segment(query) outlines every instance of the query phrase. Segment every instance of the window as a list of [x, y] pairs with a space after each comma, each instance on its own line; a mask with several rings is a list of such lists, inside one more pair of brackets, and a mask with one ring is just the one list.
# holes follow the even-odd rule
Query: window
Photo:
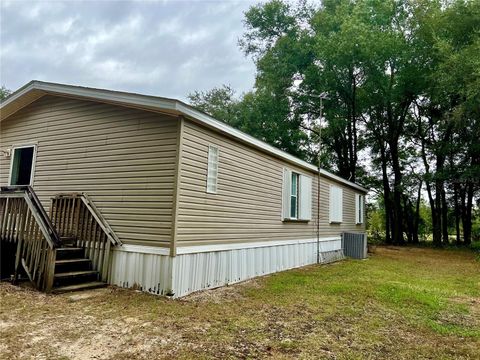
[[337, 186], [331, 185], [330, 188], [330, 223], [341, 223], [343, 220], [343, 189]]
[[365, 196], [360, 194], [355, 194], [356, 208], [356, 224], [363, 224], [364, 222], [364, 208]]
[[35, 145], [16, 147], [13, 150], [10, 175], [10, 185], [32, 185], [34, 168], [35, 156], [35, 152], [36, 148]]
[[217, 184], [218, 172], [219, 152], [218, 147], [211, 145], [209, 146], [208, 159], [207, 182], [207, 193], [217, 193]]
[[291, 175], [291, 182], [290, 203], [290, 218], [293, 219], [297, 219], [298, 215], [298, 184], [299, 174], [292, 172]]
[[284, 169], [283, 188], [283, 201], [282, 220], [301, 220], [306, 221], [311, 220], [312, 204], [312, 178], [292, 171], [286, 168]]

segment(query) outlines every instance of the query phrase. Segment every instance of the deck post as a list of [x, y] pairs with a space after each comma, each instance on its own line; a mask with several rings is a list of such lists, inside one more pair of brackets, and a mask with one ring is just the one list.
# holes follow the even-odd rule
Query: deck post
[[107, 239], [106, 243], [105, 241], [104, 252], [103, 264], [102, 266], [101, 279], [103, 282], [107, 282], [110, 264], [111, 252], [111, 242]]
[[20, 260], [22, 251], [23, 238], [19, 238], [18, 240], [16, 254], [15, 259], [15, 263], [14, 276], [13, 283], [16, 283], [18, 279], [18, 271], [21, 263]]
[[47, 264], [45, 276], [46, 278], [45, 287], [45, 291], [46, 293], [50, 293], [52, 289], [54, 280], [55, 268], [56, 253], [56, 249], [50, 249], [47, 253], [47, 260], [48, 266]]

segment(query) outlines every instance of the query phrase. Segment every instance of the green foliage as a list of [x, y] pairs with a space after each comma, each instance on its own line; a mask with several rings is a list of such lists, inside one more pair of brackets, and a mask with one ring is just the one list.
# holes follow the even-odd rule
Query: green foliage
[[472, 250], [477, 251], [475, 252], [480, 252], [480, 241], [476, 241], [472, 242], [471, 246]]
[[270, 93], [260, 91], [243, 94], [240, 99], [235, 97], [235, 92], [228, 86], [224, 85], [206, 92], [195, 92], [187, 95], [193, 106], [234, 127], [287, 152], [302, 158], [307, 158], [308, 137], [305, 133], [299, 130], [299, 125], [296, 119], [292, 118], [285, 121], [289, 113], [289, 103], [286, 97], [277, 98]]
[[275, 41], [292, 30], [296, 23], [294, 15], [292, 14], [290, 5], [279, 0], [275, 0], [262, 4], [252, 6], [245, 14], [245, 22], [246, 32], [243, 39], [238, 42], [246, 54], [254, 54], [263, 53], [272, 46]]
[[4, 86], [1, 86], [0, 91], [0, 101], [4, 100], [5, 99], [11, 94], [11, 91]]
[[235, 91], [228, 85], [224, 85], [219, 88], [214, 88], [206, 92], [196, 91], [188, 95], [191, 105], [217, 119], [234, 126], [238, 117], [236, 106], [237, 107], [239, 102], [235, 97]]
[[[403, 243], [403, 234], [407, 232], [409, 241], [415, 241], [412, 232], [425, 240], [433, 233], [435, 242], [445, 237], [443, 224], [454, 225], [453, 208], [460, 215], [466, 243], [474, 209], [473, 199], [479, 195], [480, 160], [480, 56], [480, 1], [444, 0], [325, 0], [319, 5], [310, 5], [303, 1], [296, 4], [279, 0], [272, 0], [251, 7], [245, 14], [245, 32], [239, 43], [245, 54], [253, 58], [257, 67], [255, 90], [236, 98], [232, 88], [224, 87], [190, 95], [194, 105], [220, 119], [256, 137], [308, 161], [316, 162], [319, 150], [322, 166], [347, 179], [364, 183], [382, 193], [384, 204], [369, 215], [369, 231], [379, 239], [384, 237], [398, 244]], [[429, 205], [422, 203], [417, 211], [417, 199], [426, 189], [429, 195]], [[324, 101], [322, 120], [318, 95], [327, 92], [329, 99]], [[477, 233], [476, 221], [473, 217], [472, 236]], [[362, 163], [360, 154], [369, 158]]]
[[[385, 234], [386, 230], [385, 223], [385, 209], [383, 203], [379, 201], [374, 203], [368, 204], [367, 211], [367, 220], [366, 227], [367, 229], [369, 242], [373, 244], [385, 244]], [[432, 228], [431, 211], [428, 205], [423, 201], [421, 201], [419, 211], [419, 227], [418, 232], [420, 241], [431, 241]]]
[[367, 211], [367, 221], [366, 226], [368, 233], [368, 241], [373, 244], [379, 244], [385, 242], [385, 222], [384, 209], [380, 209], [373, 206], [370, 206]]
[[432, 233], [432, 220], [431, 211], [428, 205], [423, 202], [423, 200], [420, 206], [420, 220], [421, 218], [419, 229], [419, 234], [420, 238], [424, 241], [427, 241]]
[[472, 240], [480, 242], [480, 208], [476, 208], [476, 210], [474, 214], [474, 218], [472, 226]]

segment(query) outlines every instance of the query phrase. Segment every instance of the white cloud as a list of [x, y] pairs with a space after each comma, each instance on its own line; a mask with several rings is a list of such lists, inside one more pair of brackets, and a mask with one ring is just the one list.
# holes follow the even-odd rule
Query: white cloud
[[56, 22], [45, 25], [47, 26], [44, 28], [44, 34], [48, 36], [52, 34], [57, 35], [62, 35], [67, 33], [70, 32], [75, 21], [76, 20], [72, 18], [69, 18]]
[[189, 92], [208, 89], [223, 84], [230, 84], [240, 92], [249, 90], [253, 85], [255, 68], [251, 60], [244, 57], [237, 45], [237, 40], [243, 33], [243, 13], [253, 3], [226, 1], [222, 2], [186, 1], [141, 2], [117, 1], [91, 2], [50, 1], [38, 2], [2, 1], [0, 7], [0, 38], [2, 45], [0, 49], [0, 83], [13, 90], [34, 79], [154, 94], [184, 99]]

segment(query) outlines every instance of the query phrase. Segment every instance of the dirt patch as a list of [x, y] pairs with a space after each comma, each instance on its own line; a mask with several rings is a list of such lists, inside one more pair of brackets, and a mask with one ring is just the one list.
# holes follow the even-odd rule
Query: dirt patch
[[215, 303], [217, 304], [225, 302], [241, 300], [245, 298], [244, 293], [245, 288], [261, 288], [261, 282], [265, 277], [261, 279], [256, 278], [248, 280], [238, 283], [230, 285], [207, 290], [196, 292], [181, 298], [181, 301], [189, 302], [204, 303]]
[[[455, 303], [460, 304], [466, 307], [467, 311], [459, 317], [462, 322], [470, 324], [480, 329], [480, 297], [462, 296], [464, 297], [456, 297], [449, 299]], [[447, 316], [447, 320], [450, 316]]]
[[[57, 349], [59, 355], [72, 359], [86, 360], [91, 359], [111, 359], [121, 348], [124, 355], [129, 354], [133, 356], [150, 351], [153, 346], [164, 345], [168, 345], [172, 339], [146, 336], [141, 332], [151, 325], [142, 323], [137, 319], [128, 318], [123, 321], [105, 321], [103, 325], [99, 327], [95, 333], [91, 333], [79, 339], [69, 342], [58, 342], [54, 344]], [[92, 327], [86, 322], [83, 326]]]
[[347, 359], [353, 358], [424, 359], [450, 358], [461, 359], [477, 359], [480, 337], [474, 332], [480, 325], [479, 264], [466, 253], [425, 249], [393, 249], [379, 247], [368, 262], [350, 260], [327, 266], [310, 266], [248, 281], [230, 286], [192, 294], [180, 300], [173, 300], [140, 292], [112, 287], [85, 292], [52, 296], [4, 283], [0, 285], [0, 359], [116, 359], [225, 359], [270, 358], [281, 359], [304, 358]]
[[109, 291], [110, 290], [104, 289], [94, 289], [96, 290], [91, 290], [74, 293], [70, 293], [59, 295], [67, 298], [71, 301], [76, 301], [83, 300], [99, 296]]

